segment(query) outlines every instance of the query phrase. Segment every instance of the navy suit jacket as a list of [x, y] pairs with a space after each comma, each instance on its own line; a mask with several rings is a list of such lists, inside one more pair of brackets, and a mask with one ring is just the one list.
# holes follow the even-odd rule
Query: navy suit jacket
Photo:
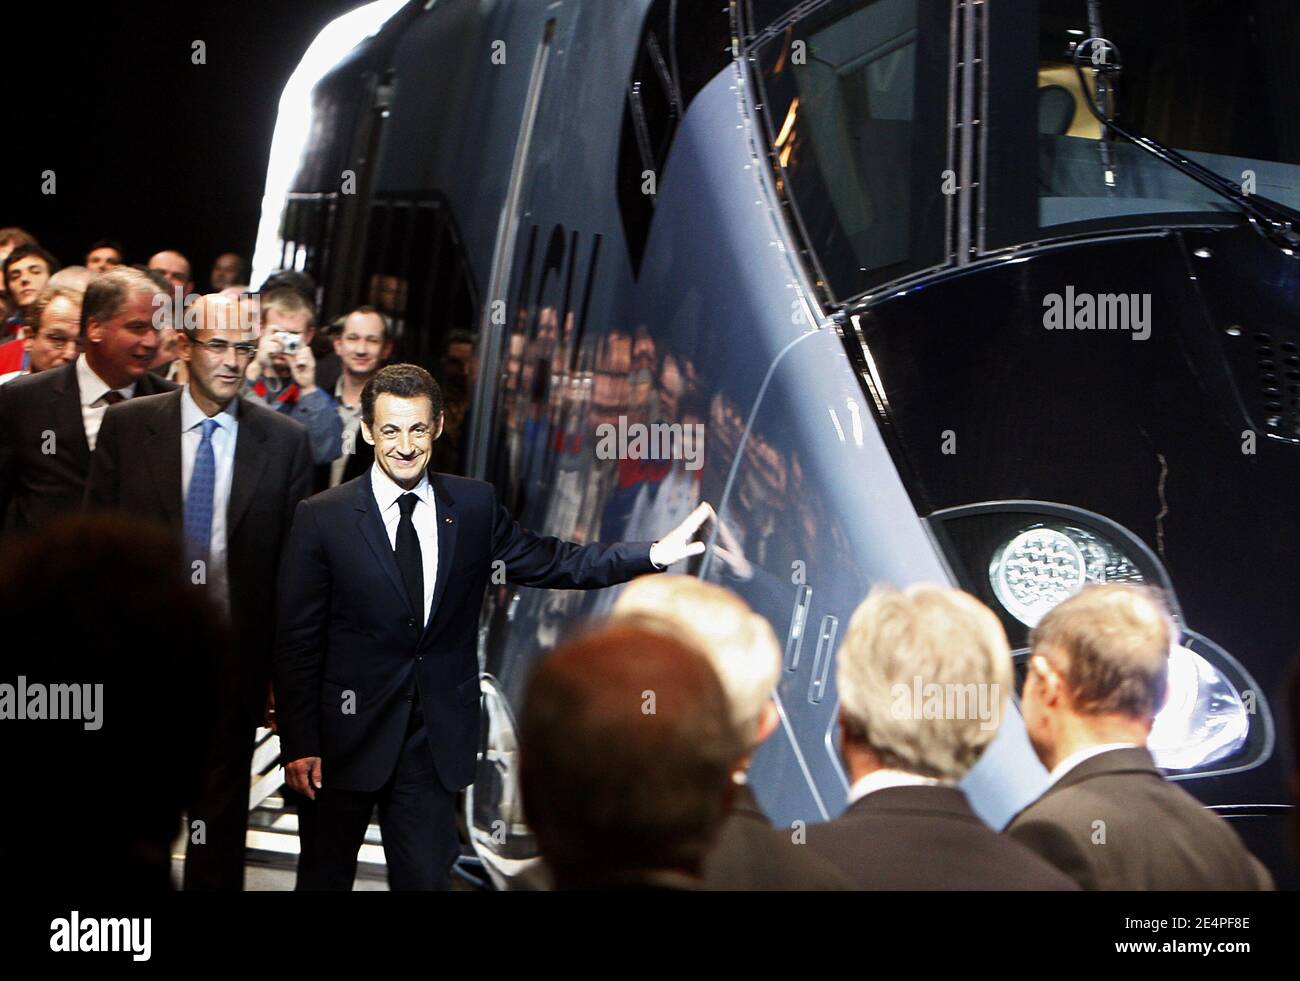
[[583, 546], [523, 530], [498, 501], [490, 483], [430, 472], [437, 510], [438, 564], [430, 618], [425, 628], [409, 600], [367, 474], [299, 503], [279, 575], [279, 609], [274, 681], [283, 760], [321, 756], [323, 787], [359, 791], [376, 791], [392, 774], [404, 739], [413, 696], [418, 693], [438, 777], [451, 792], [467, 786], [474, 779], [480, 710], [477, 630], [482, 599], [496, 561], [502, 561], [506, 581], [525, 586], [588, 589], [613, 585], [656, 569], [649, 560], [650, 543], [591, 544]]

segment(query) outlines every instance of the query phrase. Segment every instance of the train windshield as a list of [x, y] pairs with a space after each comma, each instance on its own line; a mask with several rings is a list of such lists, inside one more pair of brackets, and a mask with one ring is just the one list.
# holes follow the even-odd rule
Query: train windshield
[[[1093, 100], [1126, 126], [1172, 148], [1251, 192], [1297, 209], [1300, 205], [1300, 85], [1293, 54], [1300, 39], [1300, 8], [1291, 0], [1017, 0], [990, 4], [986, 217], [982, 245], [989, 249], [1094, 229], [1236, 219], [1237, 205], [1127, 141], [1105, 132], [1084, 101]], [[1104, 37], [1119, 49], [1119, 71], [1097, 71], [1086, 60], [1082, 87], [1072, 62], [1075, 46], [1092, 37]]]
[[785, 197], [810, 249], [820, 283], [835, 298], [856, 295], [876, 284], [945, 262], [947, 198], [939, 193], [941, 172], [948, 166], [949, 16], [943, 5], [915, 0], [832, 0], [757, 48], [764, 107]]

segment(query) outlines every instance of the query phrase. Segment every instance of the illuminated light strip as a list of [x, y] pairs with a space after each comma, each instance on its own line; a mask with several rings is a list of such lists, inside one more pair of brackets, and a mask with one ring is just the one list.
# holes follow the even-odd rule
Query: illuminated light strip
[[800, 98], [795, 97], [792, 101], [781, 130], [775, 142], [775, 146], [779, 148], [784, 145], [794, 125], [798, 110]]
[[312, 120], [312, 91], [316, 84], [359, 44], [377, 33], [394, 14], [406, 5], [404, 0], [376, 0], [331, 21], [312, 41], [281, 94], [270, 153], [250, 282], [259, 285], [272, 272], [280, 267], [279, 228], [288, 193], [311, 130]]

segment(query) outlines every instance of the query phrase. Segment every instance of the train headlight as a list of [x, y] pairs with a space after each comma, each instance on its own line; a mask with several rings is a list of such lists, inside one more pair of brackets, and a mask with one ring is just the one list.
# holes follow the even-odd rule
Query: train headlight
[[1180, 643], [1171, 648], [1168, 672], [1168, 693], [1166, 703], [1156, 717], [1147, 744], [1158, 766], [1170, 770], [1190, 770], [1234, 755], [1245, 745], [1249, 732], [1249, 711], [1241, 694], [1229, 679], [1208, 660]]
[[1136, 564], [1115, 545], [1098, 535], [1075, 526], [1055, 523], [1039, 523], [1023, 529], [994, 551], [988, 570], [990, 584], [996, 597], [1007, 611], [1028, 627], [1034, 627], [1046, 612], [1090, 583], [1120, 582], [1141, 583], [1144, 579]]

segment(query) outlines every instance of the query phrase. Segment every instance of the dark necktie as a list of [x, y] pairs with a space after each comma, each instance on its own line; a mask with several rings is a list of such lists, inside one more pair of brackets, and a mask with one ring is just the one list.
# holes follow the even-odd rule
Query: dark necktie
[[102, 401], [111, 406], [119, 403], [125, 400], [125, 396], [115, 390], [110, 390], [102, 396]]
[[423, 627], [425, 615], [423, 595], [424, 591], [422, 555], [419, 540], [412, 518], [412, 512], [419, 500], [416, 495], [408, 493], [398, 498], [401, 515], [397, 530], [395, 548], [396, 559], [413, 609], [418, 612], [418, 624]]

